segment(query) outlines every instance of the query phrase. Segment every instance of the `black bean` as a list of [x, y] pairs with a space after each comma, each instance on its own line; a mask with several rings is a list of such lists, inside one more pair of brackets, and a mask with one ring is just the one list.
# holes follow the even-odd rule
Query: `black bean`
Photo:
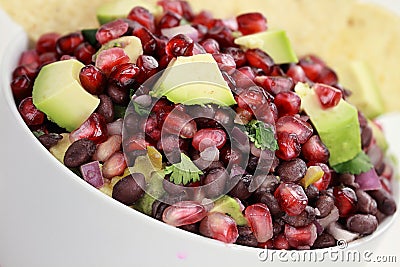
[[396, 209], [396, 204], [393, 198], [388, 192], [383, 189], [378, 189], [380, 190], [375, 190], [369, 191], [369, 194], [376, 200], [378, 209], [383, 213], [386, 215], [391, 215], [395, 213]]
[[372, 129], [368, 126], [367, 126], [361, 130], [361, 136], [362, 148], [367, 148], [370, 144], [372, 140], [373, 134]]
[[302, 179], [306, 173], [307, 169], [307, 166], [305, 162], [299, 158], [297, 158], [290, 161], [287, 161], [281, 162], [276, 171], [277, 173], [280, 177], [282, 181], [287, 182], [293, 182], [295, 183]]
[[152, 205], [152, 217], [156, 219], [161, 221], [162, 220], [162, 216], [164, 211], [169, 205], [165, 203], [158, 200], [155, 200]]
[[68, 148], [64, 156], [64, 165], [70, 168], [75, 168], [80, 166], [85, 163], [89, 162], [91, 158], [94, 154], [96, 149], [96, 146], [93, 141], [92, 141], [88, 139], [81, 139], [72, 143]]
[[117, 200], [126, 205], [132, 205], [141, 198], [144, 194], [144, 190], [146, 183], [144, 175], [140, 173], [133, 173], [130, 175], [126, 176], [120, 180], [115, 184], [113, 188], [112, 197]]
[[278, 202], [275, 198], [272, 193], [264, 191], [265, 192], [261, 192], [255, 193], [255, 197], [256, 201], [267, 205], [272, 215], [276, 218], [277, 218], [283, 215], [283, 212], [280, 207]]
[[283, 220], [279, 219], [273, 222], [273, 236], [276, 236], [282, 232], [284, 227], [285, 223]]
[[312, 247], [316, 249], [331, 247], [335, 246], [336, 245], [336, 241], [334, 237], [331, 235], [327, 233], [322, 233], [322, 234], [318, 236], [314, 243]]
[[141, 131], [141, 127], [140, 126], [142, 122], [143, 119], [137, 114], [135, 113], [130, 113], [125, 116], [123, 125], [124, 127], [124, 131], [128, 134], [133, 134], [138, 132]]
[[218, 167], [220, 168], [215, 168], [210, 170], [207, 174], [202, 180], [202, 184], [205, 185], [209, 185], [206, 190], [205, 193], [208, 198], [214, 198], [219, 196], [225, 193], [225, 187], [229, 176], [227, 172], [224, 167]]
[[57, 144], [63, 137], [62, 135], [54, 133], [50, 133], [48, 134], [44, 134], [38, 137], [38, 139], [46, 149], [49, 149]]
[[359, 185], [355, 183], [355, 175], [347, 173], [343, 173], [345, 174], [340, 174], [338, 175], [336, 180], [344, 185], [349, 186], [353, 188], [358, 188], [359, 186]]
[[239, 235], [236, 241], [236, 244], [253, 247], [256, 247], [258, 244], [258, 242], [256, 238], [252, 232], [249, 226], [238, 226], [238, 231]]
[[128, 104], [129, 100], [129, 94], [128, 90], [121, 88], [116, 85], [112, 84], [110, 84], [107, 88], [107, 94], [111, 99], [113, 103], [120, 105], [124, 105]]
[[235, 115], [235, 113], [232, 109], [217, 109], [215, 113], [214, 118], [215, 120], [226, 128], [232, 128]]
[[110, 97], [106, 95], [103, 94], [98, 96], [100, 100], [99, 106], [97, 108], [96, 112], [104, 116], [105, 119], [107, 123], [110, 123], [114, 121], [114, 108], [113, 103]]
[[299, 215], [295, 216], [290, 216], [286, 214], [283, 217], [282, 215], [282, 220], [283, 220], [290, 225], [296, 227], [303, 227], [309, 224], [315, 220], [316, 216], [316, 214], [315, 209], [310, 206], [306, 206], [305, 210], [302, 211]]
[[246, 171], [252, 174], [254, 174], [255, 171], [258, 165], [259, 159], [259, 158], [253, 155], [250, 155], [249, 158], [248, 163], [246, 167]]
[[309, 200], [314, 200], [318, 197], [320, 193], [318, 189], [318, 188], [311, 184], [311, 185], [308, 186], [305, 190], [306, 195]]
[[378, 222], [377, 218], [373, 215], [369, 214], [356, 214], [348, 218], [346, 223], [347, 229], [353, 232], [359, 233], [363, 235], [367, 235], [372, 233], [376, 230], [378, 226]]
[[[229, 193], [232, 197], [236, 197], [241, 200], [244, 200], [250, 197], [251, 195], [251, 191], [250, 193], [248, 187], [251, 181], [252, 177], [252, 175], [248, 174], [244, 174], [246, 175], [241, 176], [239, 180]], [[237, 178], [238, 177], [234, 177], [235, 181]]]
[[[262, 176], [264, 175], [259, 175], [253, 178], [253, 181], [257, 181], [259, 184], [261, 184], [257, 187], [256, 192], [268, 191], [269, 192], [274, 192], [279, 185], [279, 180], [277, 176], [270, 174], [271, 175]], [[257, 180], [259, 180], [262, 179], [261, 183]]]
[[357, 203], [357, 208], [360, 213], [370, 214], [375, 215], [377, 212], [377, 204], [376, 202], [369, 194], [362, 190], [358, 189], [357, 191], [356, 189]]
[[191, 224], [185, 225], [178, 227], [180, 228], [187, 231], [194, 233], [199, 233], [199, 223], [195, 223]]
[[319, 210], [320, 214], [319, 217], [323, 218], [330, 214], [335, 205], [334, 203], [334, 199], [330, 196], [326, 195], [321, 195], [323, 196], [320, 196], [316, 202], [316, 203], [315, 207]]

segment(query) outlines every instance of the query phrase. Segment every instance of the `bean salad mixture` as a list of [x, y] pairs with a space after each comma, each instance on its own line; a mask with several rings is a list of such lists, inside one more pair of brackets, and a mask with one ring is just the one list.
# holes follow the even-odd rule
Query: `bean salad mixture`
[[387, 145], [380, 127], [374, 120], [365, 116], [346, 101], [352, 89], [342, 87], [335, 72], [320, 57], [310, 54], [297, 58], [284, 31], [269, 29], [266, 17], [260, 13], [246, 13], [227, 19], [214, 18], [209, 11], [194, 12], [187, 1], [160, 0], [157, 4], [129, 7], [120, 15], [99, 11], [100, 28], [79, 30], [70, 34], [44, 33], [33, 47], [23, 52], [12, 76], [11, 88], [18, 109], [25, 123], [46, 149], [74, 173], [115, 200], [175, 227], [224, 242], [253, 247], [280, 249], [316, 249], [336, 246], [338, 240], [352, 241], [374, 233], [381, 221], [395, 213], [396, 203], [392, 195], [393, 165], [386, 154]]

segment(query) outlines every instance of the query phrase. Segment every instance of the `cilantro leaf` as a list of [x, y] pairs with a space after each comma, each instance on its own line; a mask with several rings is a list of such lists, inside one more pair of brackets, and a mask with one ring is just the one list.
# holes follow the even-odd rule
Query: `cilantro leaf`
[[181, 153], [181, 162], [177, 163], [171, 165], [166, 167], [164, 173], [167, 174], [171, 174], [170, 179], [170, 181], [176, 184], [181, 184], [185, 185], [189, 183], [190, 182], [195, 182], [200, 180], [199, 176], [203, 174], [203, 172], [197, 168], [197, 166], [192, 162], [190, 158], [183, 153]]
[[350, 160], [336, 165], [331, 167], [338, 173], [348, 173], [356, 175], [365, 172], [369, 171], [373, 166], [368, 156], [362, 151], [356, 156], [356, 157]]
[[36, 130], [38, 131], [34, 131], [32, 132], [36, 138], [38, 138], [43, 135], [45, 134], [45, 132], [41, 130]]
[[256, 120], [253, 120], [247, 124], [246, 127], [246, 133], [249, 137], [250, 141], [254, 143], [255, 147], [264, 150], [268, 149], [269, 150], [274, 151], [278, 149], [278, 144], [274, 134], [274, 132], [271, 126], [266, 126], [266, 124], [260, 121]]
[[115, 119], [120, 118], [124, 118], [126, 111], [127, 107], [120, 105], [114, 105], [114, 113]]
[[136, 113], [141, 116], [149, 115], [150, 113], [150, 111], [139, 104], [133, 101], [133, 106]]

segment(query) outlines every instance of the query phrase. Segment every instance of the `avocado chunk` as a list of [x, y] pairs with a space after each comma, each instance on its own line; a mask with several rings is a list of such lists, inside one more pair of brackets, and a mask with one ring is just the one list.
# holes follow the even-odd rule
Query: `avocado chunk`
[[236, 38], [234, 42], [244, 48], [251, 49], [255, 49], [257, 48], [262, 50], [272, 57], [276, 64], [297, 63], [298, 59], [293, 49], [290, 41], [285, 31], [283, 30], [269, 30], [263, 32], [242, 36]]
[[152, 215], [152, 206], [155, 200], [159, 199], [163, 196], [165, 192], [163, 187], [164, 173], [163, 171], [156, 171], [158, 172], [153, 172], [149, 181], [146, 187], [146, 191], [142, 198], [141, 198], [137, 201], [133, 207], [135, 209], [139, 211], [148, 215]]
[[342, 99], [340, 101], [337, 106], [327, 109], [323, 109], [316, 93], [314, 89], [310, 88], [307, 84], [301, 83], [297, 83], [295, 90], [297, 94], [301, 97], [301, 107], [310, 118], [320, 137], [323, 142], [327, 147], [330, 153], [329, 163], [332, 166], [348, 161], [356, 157], [361, 151], [361, 145], [360, 128], [358, 118], [358, 111], [354, 106]]
[[220, 212], [228, 215], [234, 219], [237, 225], [241, 226], [246, 225], [247, 225], [247, 220], [244, 216], [240, 208], [240, 206], [238, 202], [233, 198], [226, 195], [215, 201], [214, 206], [210, 211], [211, 212]]
[[346, 61], [336, 67], [339, 78], [343, 86], [349, 89], [352, 93], [348, 99], [348, 101], [362, 111], [365, 116], [371, 119], [376, 117], [384, 113], [385, 109], [382, 95], [374, 74], [370, 69], [366, 62], [362, 61], [352, 61], [348, 62]]
[[94, 60], [96, 60], [98, 54], [103, 51], [112, 48], [116, 47], [118, 48], [122, 48], [127, 56], [130, 58], [130, 63], [136, 63], [137, 60], [140, 55], [143, 55], [143, 50], [142, 46], [141, 41], [138, 37], [134, 36], [124, 36], [110, 41], [102, 45], [102, 46], [97, 52], [94, 57]]
[[374, 121], [368, 120], [368, 124], [372, 130], [374, 139], [375, 139], [376, 143], [380, 149], [381, 148], [385, 153], [388, 150], [389, 146], [385, 135], [381, 128], [377, 125]]
[[133, 7], [138, 6], [144, 7], [151, 13], [155, 16], [159, 15], [162, 11], [161, 6], [156, 5], [149, 1], [143, 0], [116, 0], [109, 2], [107, 2], [98, 7], [96, 11], [96, 15], [98, 20], [100, 24], [104, 24], [111, 21], [121, 18], [126, 18]]
[[182, 56], [172, 60], [155, 85], [151, 93], [155, 97], [165, 96], [174, 103], [182, 103], [186, 105], [203, 105], [213, 103], [222, 106], [228, 106], [237, 104], [227, 83], [224, 79], [216, 61], [211, 54], [199, 54], [186, 57]]
[[36, 107], [47, 115], [49, 119], [68, 131], [72, 131], [81, 125], [92, 114], [101, 101], [95, 96], [87, 92], [80, 83], [79, 74], [84, 65], [80, 62], [74, 59], [70, 59], [49, 64], [43, 67], [40, 71], [34, 83], [32, 92], [33, 102]]

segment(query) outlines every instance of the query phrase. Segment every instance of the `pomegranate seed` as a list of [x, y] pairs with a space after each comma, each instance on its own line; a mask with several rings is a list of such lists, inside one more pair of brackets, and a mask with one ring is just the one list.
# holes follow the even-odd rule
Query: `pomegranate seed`
[[115, 47], [113, 48], [107, 49], [102, 51], [97, 55], [95, 65], [97, 67], [100, 69], [107, 75], [111, 72], [114, 67], [121, 64], [128, 63], [130, 60], [129, 56], [128, 56], [122, 48]]
[[192, 48], [194, 44], [192, 39], [189, 37], [183, 34], [179, 34], [170, 39], [170, 40], [167, 44], [166, 49], [166, 53], [175, 57], [181, 56], [185, 55], [186, 51]]
[[213, 16], [211, 12], [203, 10], [204, 11], [202, 11], [193, 17], [192, 24], [198, 24], [203, 25], [207, 27], [212, 22], [213, 18]]
[[104, 178], [109, 179], [113, 178], [113, 177], [122, 175], [127, 167], [127, 163], [126, 163], [124, 154], [121, 152], [116, 152], [109, 158], [104, 162], [102, 169], [102, 173]]
[[169, 113], [165, 120], [164, 124], [163, 125], [163, 131], [165, 130], [167, 133], [179, 135], [183, 138], [193, 138], [195, 134], [197, 131], [197, 127], [195, 121], [187, 114], [183, 112], [176, 109], [174, 111]]
[[77, 46], [77, 47], [74, 52], [74, 54], [75, 58], [85, 64], [89, 64], [92, 62], [92, 58], [95, 53], [96, 53], [96, 49], [89, 43], [88, 42], [84, 42]]
[[158, 122], [155, 114], [153, 114], [148, 117], [146, 122], [145, 125], [145, 134], [151, 138], [155, 141], [157, 141], [161, 139], [161, 131], [157, 128], [158, 124]]
[[284, 72], [279, 65], [274, 65], [271, 70], [269, 75], [272, 76], [284, 76], [285, 74]]
[[199, 230], [202, 235], [221, 241], [227, 243], [234, 243], [237, 239], [239, 235], [238, 232], [237, 226], [234, 220], [229, 216], [222, 213], [217, 212], [213, 212], [209, 214], [201, 221]]
[[101, 143], [107, 140], [108, 137], [107, 132], [107, 125], [104, 117], [97, 113], [92, 113], [88, 119], [78, 128], [71, 132], [69, 137], [71, 142], [77, 141], [77, 140], [85, 138], [90, 140], [97, 144]]
[[279, 118], [276, 124], [276, 130], [278, 134], [278, 135], [284, 132], [290, 134], [295, 134], [297, 137], [300, 144], [304, 144], [311, 137], [313, 133], [313, 129], [311, 125], [308, 123], [295, 116], [284, 116], [280, 118]]
[[294, 82], [293, 82], [292, 78], [288, 77], [278, 76], [267, 76], [261, 75], [263, 76], [259, 76], [255, 77], [254, 82], [258, 85], [262, 87], [268, 92], [275, 96], [281, 93], [287, 92], [291, 91], [294, 86]]
[[261, 32], [266, 30], [267, 28], [267, 21], [265, 17], [260, 13], [256, 12], [252, 13], [248, 13], [237, 16], [236, 21], [237, 19], [238, 27], [239, 31], [244, 35], [246, 35]]
[[106, 75], [98, 68], [93, 65], [87, 65], [81, 69], [79, 76], [81, 84], [85, 90], [94, 95], [98, 95], [102, 94], [105, 88], [106, 84]]
[[192, 201], [182, 201], [166, 208], [163, 213], [162, 220], [168, 224], [176, 227], [195, 223], [201, 221], [207, 214], [206, 210], [204, 206], [196, 202]]
[[146, 141], [144, 135], [140, 134], [137, 134], [130, 137], [123, 142], [124, 152], [128, 153], [131, 152], [139, 150], [146, 150], [147, 146], [151, 145]]
[[300, 185], [292, 183], [281, 183], [274, 193], [274, 196], [277, 200], [281, 208], [290, 216], [295, 216], [300, 214], [304, 210], [308, 203], [308, 199], [303, 189]]
[[298, 113], [299, 113], [300, 109], [301, 100], [299, 96], [295, 93], [291, 91], [289, 92], [285, 92], [277, 94], [274, 100], [274, 102], [278, 110], [279, 114], [279, 116], [294, 115]]
[[13, 73], [12, 74], [12, 79], [16, 79], [17, 77], [25, 75], [30, 79], [32, 80], [36, 78], [37, 74], [37, 70], [32, 68], [28, 65], [21, 65], [14, 69]]
[[327, 148], [322, 142], [319, 136], [317, 135], [313, 135], [302, 147], [302, 154], [303, 156], [306, 160], [314, 162], [327, 163], [329, 159], [330, 154], [328, 149]]
[[259, 49], [248, 49], [245, 54], [247, 60], [249, 64], [249, 65], [253, 67], [262, 69], [265, 74], [269, 74], [270, 71], [274, 64], [274, 62], [272, 58], [267, 54], [263, 51]]
[[137, 22], [148, 29], [149, 31], [154, 33], [155, 31], [155, 25], [154, 16], [146, 9], [142, 7], [138, 6], [135, 6], [130, 12], [127, 17], [129, 19]]
[[238, 124], [244, 125], [251, 121], [253, 117], [253, 113], [246, 108], [242, 108], [238, 107], [235, 110], [236, 114], [234, 122]]
[[286, 73], [287, 76], [291, 77], [294, 83], [295, 84], [297, 84], [299, 82], [306, 82], [307, 80], [306, 74], [305, 73], [303, 69], [298, 65], [291, 63]]
[[340, 101], [342, 98], [342, 93], [340, 90], [328, 85], [318, 83], [313, 85], [313, 89], [314, 89], [318, 97], [321, 104], [324, 109], [331, 108], [337, 106]]
[[133, 30], [132, 35], [138, 37], [141, 41], [144, 53], [145, 54], [150, 55], [154, 54], [157, 49], [157, 44], [158, 44], [156, 36], [153, 34], [147, 29], [143, 27], [138, 27]]
[[258, 87], [254, 86], [246, 90], [245, 90], [236, 97], [238, 107], [245, 109], [248, 109], [254, 112], [258, 107], [267, 103], [267, 100], [264, 95], [262, 91], [263, 90]]
[[282, 250], [286, 250], [290, 248], [289, 242], [288, 241], [283, 233], [279, 233], [273, 240], [273, 244], [274, 248]]
[[58, 59], [58, 54], [55, 52], [46, 52], [40, 55], [39, 56], [40, 67], [44, 67], [43, 66], [57, 61]]
[[23, 119], [28, 126], [34, 126], [43, 124], [43, 123], [45, 119], [45, 114], [37, 109], [34, 105], [33, 102], [32, 97], [28, 97], [24, 99], [23, 99], [20, 104], [19, 103], [18, 109]]
[[100, 44], [104, 44], [123, 35], [127, 32], [129, 28], [129, 24], [124, 20], [123, 19], [119, 19], [107, 23], [102, 25], [98, 30], [96, 33], [96, 39]]
[[275, 114], [276, 108], [275, 104], [271, 103], [266, 104], [262, 105], [254, 111], [254, 114], [257, 120], [273, 125], [277, 119], [277, 111]]
[[235, 47], [228, 47], [224, 49], [224, 53], [225, 53], [232, 56], [236, 64], [237, 68], [241, 67], [245, 65], [247, 61], [246, 58], [245, 53], [242, 49]]
[[96, 161], [104, 162], [112, 156], [113, 154], [121, 149], [122, 139], [120, 135], [111, 135], [106, 141], [102, 143], [97, 146], [95, 154], [93, 156], [93, 160], [98, 160]]
[[199, 43], [195, 42], [194, 41], [194, 45], [189, 48], [186, 52], [184, 56], [190, 56], [200, 54], [206, 54], [207, 52], [205, 50]]
[[17, 77], [13, 79], [10, 85], [14, 97], [17, 102], [21, 101], [21, 100], [32, 95], [32, 83], [30, 79], [25, 75], [23, 75]]
[[183, 11], [181, 2], [180, 1], [176, 1], [162, 0], [163, 1], [158, 1], [157, 4], [161, 6], [163, 9], [164, 13], [168, 12], [169, 11], [176, 13], [182, 16], [183, 15]]
[[357, 207], [357, 197], [353, 189], [352, 189], [348, 187], [336, 186], [335, 188], [334, 186], [333, 194], [335, 198], [335, 204], [338, 209], [339, 209], [339, 213], [340, 217], [347, 217], [351, 215], [356, 211]]
[[198, 40], [202, 40], [206, 39], [205, 37], [208, 31], [208, 28], [206, 26], [199, 24], [191, 24], [191, 26], [197, 30], [198, 36]]
[[235, 46], [234, 42], [234, 38], [232, 34], [232, 31], [227, 27], [223, 25], [217, 25], [219, 26], [215, 26], [210, 29], [209, 30], [206, 36], [207, 38], [211, 38], [216, 40], [221, 46], [226, 47]]
[[269, 210], [266, 205], [261, 203], [257, 203], [247, 207], [245, 210], [245, 216], [252, 230], [252, 231], [258, 242], [265, 242], [269, 240], [273, 237], [273, 227], [271, 215]]
[[187, 21], [191, 21], [193, 19], [194, 15], [193, 11], [189, 2], [187, 1], [183, 1], [181, 0], [180, 2], [182, 10], [182, 15]]
[[233, 57], [230, 55], [229, 54], [217, 53], [218, 54], [213, 54], [213, 57], [218, 64], [224, 66], [234, 68], [236, 68], [236, 63]]
[[29, 50], [23, 51], [20, 57], [18, 64], [20, 66], [29, 66], [31, 69], [35, 69], [39, 67], [39, 56], [36, 50], [35, 49], [31, 49]]
[[137, 60], [136, 65], [137, 63], [137, 67], [139, 67], [140, 71], [137, 77], [136, 78], [137, 82], [142, 84], [143, 83], [148, 79], [157, 73], [158, 69], [159, 66], [157, 61], [154, 57], [145, 55], [141, 55]]
[[36, 51], [40, 54], [47, 52], [56, 52], [56, 43], [58, 39], [60, 36], [60, 34], [56, 33], [47, 33], [40, 36], [36, 44]]
[[179, 14], [169, 11], [167, 11], [161, 18], [159, 22], [158, 26], [160, 29], [171, 28], [179, 26], [182, 18]]
[[225, 144], [227, 140], [227, 138], [226, 134], [223, 130], [219, 129], [211, 128], [205, 128], [207, 129], [202, 129], [196, 132], [193, 137], [192, 144], [193, 147], [201, 152], [202, 151], [209, 147], [213, 147], [215, 146], [219, 149], [221, 149]]
[[284, 233], [285, 236], [290, 246], [297, 248], [305, 246], [312, 246], [317, 238], [317, 228], [315, 224], [312, 223], [308, 225], [303, 227], [294, 227], [288, 224], [285, 224]]
[[114, 68], [109, 77], [109, 81], [110, 80], [115, 83], [120, 87], [123, 88], [127, 88], [133, 85], [135, 81], [135, 79], [138, 75], [140, 70], [135, 64], [131, 63], [125, 63], [120, 65], [119, 65]]
[[321, 72], [316, 82], [329, 85], [332, 86], [336, 86], [338, 82], [338, 78], [336, 73], [330, 68], [328, 67], [324, 67]]
[[216, 40], [208, 38], [209, 39], [202, 40], [200, 43], [203, 47], [207, 53], [214, 54], [215, 54], [219, 53], [220, 49], [219, 44]]
[[298, 140], [298, 137], [294, 134], [290, 134], [285, 132], [278, 135], [278, 145], [279, 149], [276, 152], [276, 156], [281, 159], [284, 160], [288, 161], [298, 157], [300, 154], [301, 150], [301, 146]]
[[81, 33], [75, 32], [77, 33], [71, 33], [58, 38], [58, 39], [56, 43], [56, 49], [58, 54], [61, 55], [65, 55], [63, 54], [69, 55], [73, 55], [76, 48], [83, 42], [84, 42], [84, 39]]
[[324, 174], [321, 179], [314, 183], [312, 184], [320, 191], [328, 190], [327, 189], [330, 184], [332, 175], [330, 170], [328, 166], [326, 164], [317, 162], [317, 163], [308, 164], [311, 166], [319, 166], [324, 172]]
[[315, 56], [307, 56], [300, 59], [298, 64], [304, 71], [306, 75], [311, 81], [316, 82], [321, 72], [325, 67], [325, 63], [319, 60], [315, 60]]

